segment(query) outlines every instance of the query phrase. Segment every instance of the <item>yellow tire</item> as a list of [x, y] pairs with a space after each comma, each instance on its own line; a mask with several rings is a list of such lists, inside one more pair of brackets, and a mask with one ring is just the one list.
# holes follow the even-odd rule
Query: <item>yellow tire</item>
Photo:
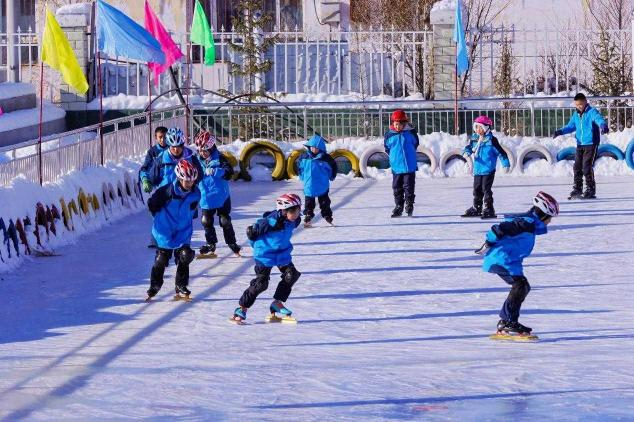
[[91, 204], [94, 212], [96, 213], [100, 208], [99, 200], [95, 194], [92, 194], [91, 199]]
[[83, 189], [80, 188], [79, 193], [77, 199], [80, 209], [84, 215], [88, 215], [90, 210], [89, 207], [88, 203], [88, 199], [83, 190]]
[[267, 141], [256, 141], [246, 146], [241, 153], [240, 162], [241, 175], [245, 180], [250, 181], [251, 177], [248, 172], [251, 159], [257, 152], [265, 152], [270, 154], [274, 157], [275, 165], [271, 175], [273, 180], [281, 180], [285, 178], [286, 174], [286, 161], [283, 151], [276, 145]]
[[80, 216], [80, 214], [78, 208], [74, 199], [72, 199], [68, 204], [68, 208], [69, 212], [71, 215], [74, 214], [78, 216]]
[[302, 149], [300, 150], [296, 150], [292, 151], [286, 159], [286, 168], [287, 174], [289, 178], [297, 177], [298, 175], [296, 170], [295, 165], [300, 156], [307, 150]]
[[68, 207], [66, 202], [63, 197], [61, 198], [60, 199], [60, 204], [62, 211], [63, 223], [67, 230], [74, 230], [74, 228], [72, 222], [72, 215], [71, 215]]
[[236, 180], [238, 179], [240, 175], [240, 171], [236, 171], [239, 167], [239, 163], [237, 158], [230, 152], [226, 151], [222, 151], [221, 154], [226, 158], [233, 169], [234, 173], [231, 179], [232, 180]]
[[335, 160], [340, 157], [346, 158], [350, 161], [351, 165], [356, 177], [362, 177], [360, 169], [360, 161], [358, 157], [351, 151], [346, 149], [337, 149], [328, 154]]

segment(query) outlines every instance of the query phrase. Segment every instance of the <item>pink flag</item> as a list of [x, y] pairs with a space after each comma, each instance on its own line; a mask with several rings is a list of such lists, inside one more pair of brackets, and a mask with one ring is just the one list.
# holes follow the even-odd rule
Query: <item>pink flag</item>
[[162, 65], [158, 63], [148, 63], [148, 66], [154, 75], [154, 85], [158, 87], [159, 79], [159, 75], [171, 66], [175, 62], [181, 58], [183, 54], [180, 50], [156, 15], [153, 12], [147, 0], [145, 2], [145, 29], [158, 41], [165, 56], [165, 64]]

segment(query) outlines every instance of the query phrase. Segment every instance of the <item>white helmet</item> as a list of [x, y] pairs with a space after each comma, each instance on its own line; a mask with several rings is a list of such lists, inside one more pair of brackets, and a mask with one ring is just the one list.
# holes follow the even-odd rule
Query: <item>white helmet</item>
[[534, 197], [533, 202], [534, 206], [539, 209], [547, 215], [554, 217], [559, 214], [559, 205], [556, 199], [550, 195], [541, 191]]
[[297, 195], [292, 193], [284, 194], [277, 198], [276, 202], [278, 210], [284, 210], [298, 206], [301, 207], [301, 198]]

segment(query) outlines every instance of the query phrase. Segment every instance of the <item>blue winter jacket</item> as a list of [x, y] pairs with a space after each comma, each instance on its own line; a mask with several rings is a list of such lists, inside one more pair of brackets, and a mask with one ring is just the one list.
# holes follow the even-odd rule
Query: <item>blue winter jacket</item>
[[575, 111], [569, 120], [568, 124], [555, 132], [557, 136], [575, 132], [576, 141], [578, 146], [599, 145], [600, 141], [600, 133], [608, 133], [608, 126], [605, 120], [599, 111], [588, 104], [582, 113]]
[[488, 175], [494, 173], [496, 169], [497, 161], [499, 156], [503, 166], [509, 168], [510, 164], [508, 157], [495, 136], [494, 137], [489, 130], [484, 136], [482, 141], [479, 141], [480, 138], [478, 134], [473, 134], [468, 143], [463, 150], [468, 156], [474, 155], [473, 173], [477, 176]]
[[228, 181], [233, 175], [233, 169], [226, 157], [219, 153], [215, 146], [211, 152], [209, 158], [203, 159], [199, 154], [197, 158], [203, 171], [203, 177], [198, 186], [201, 192], [201, 199], [200, 204], [201, 208], [207, 210], [221, 208], [230, 195], [230, 191]]
[[147, 150], [146, 156], [139, 172], [139, 180], [142, 181], [146, 178], [152, 185], [157, 186], [161, 181], [161, 168], [159, 159], [160, 154], [168, 148], [167, 146], [163, 147], [159, 144], [156, 144]]
[[[326, 142], [320, 135], [314, 135], [307, 141], [305, 145], [308, 149], [299, 159], [299, 175], [300, 179], [304, 184], [304, 194], [308, 197], [319, 197], [328, 191], [330, 182], [336, 178], [337, 172], [337, 165], [335, 161], [326, 151]], [[311, 146], [319, 149], [319, 154], [313, 154], [310, 150]]]
[[176, 180], [175, 168], [179, 161], [183, 159], [188, 161], [195, 165], [198, 171], [198, 177], [196, 181], [198, 183], [203, 178], [203, 170], [199, 161], [195, 157], [194, 153], [190, 148], [185, 147], [181, 156], [179, 157], [174, 157], [170, 152], [169, 147], [160, 154], [158, 159], [161, 170], [161, 181], [159, 186], [163, 186], [171, 183]]
[[384, 144], [385, 150], [389, 157], [390, 166], [393, 174], [406, 174], [418, 171], [417, 160], [417, 156], [416, 152], [419, 145], [419, 139], [415, 128], [408, 123], [405, 128], [400, 132], [395, 131], [392, 126], [384, 137]]
[[536, 235], [547, 234], [547, 227], [532, 210], [524, 215], [508, 218], [504, 222], [495, 225], [486, 233], [486, 241], [492, 245], [490, 249], [485, 256], [483, 263], [483, 269], [488, 272], [500, 274], [523, 275], [522, 260], [530, 255], [534, 247]]
[[294, 229], [298, 227], [302, 218], [297, 218], [294, 222], [288, 221], [280, 210], [265, 213], [252, 227], [257, 240], [249, 240], [253, 250], [253, 255], [257, 264], [263, 266], [270, 267], [287, 265], [292, 262], [291, 254], [293, 247], [290, 240]]
[[176, 249], [190, 244], [193, 231], [193, 224], [192, 220], [201, 197], [199, 189], [195, 186], [188, 192], [182, 189], [178, 181], [174, 181], [161, 187], [155, 191], [148, 201], [148, 207], [154, 218], [152, 230], [153, 237], [156, 239], [158, 247], [166, 249]]

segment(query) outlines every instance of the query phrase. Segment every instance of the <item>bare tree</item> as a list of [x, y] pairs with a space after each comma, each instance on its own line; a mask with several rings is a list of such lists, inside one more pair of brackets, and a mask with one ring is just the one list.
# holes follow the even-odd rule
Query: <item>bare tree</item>
[[500, 2], [496, 2], [489, 0], [466, 0], [465, 5], [467, 12], [463, 19], [464, 28], [468, 35], [468, 53], [470, 65], [459, 81], [461, 95], [465, 94], [467, 83], [471, 76], [475, 63], [482, 59], [478, 53], [478, 48], [483, 39], [487, 34], [492, 22], [509, 6], [511, 0], [505, 0]]

